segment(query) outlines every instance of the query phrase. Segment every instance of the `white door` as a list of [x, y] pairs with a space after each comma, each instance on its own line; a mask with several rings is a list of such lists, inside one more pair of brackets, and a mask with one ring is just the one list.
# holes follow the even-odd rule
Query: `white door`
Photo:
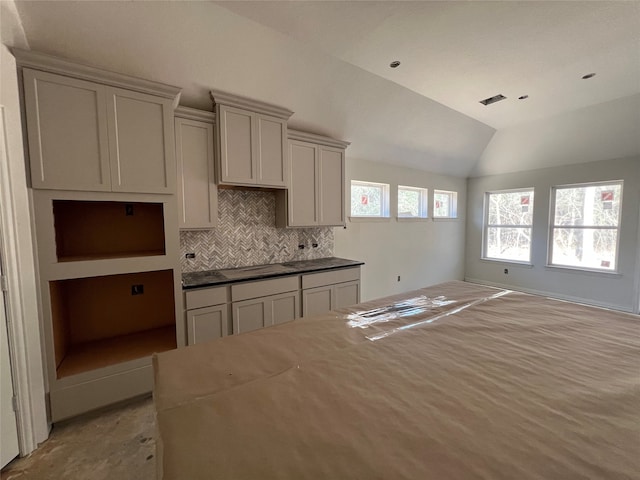
[[[4, 292], [0, 292], [0, 315], [1, 319], [0, 324], [0, 468], [3, 467], [19, 454], [17, 425], [15, 412], [13, 406], [12, 398], [14, 394], [13, 390], [11, 366], [10, 362]], [[0, 275], [2, 274], [1, 265], [0, 266]]]

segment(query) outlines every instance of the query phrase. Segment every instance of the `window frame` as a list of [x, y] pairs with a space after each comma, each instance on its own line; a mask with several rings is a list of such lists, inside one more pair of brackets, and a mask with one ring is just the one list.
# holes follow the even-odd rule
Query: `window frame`
[[[384, 183], [352, 179], [350, 182], [349, 201], [349, 219], [366, 220], [385, 220], [390, 218], [389, 208], [390, 204], [390, 184]], [[373, 187], [381, 187], [381, 215], [354, 215], [351, 209], [352, 190], [354, 185]]]
[[[429, 219], [429, 212], [428, 208], [429, 204], [428, 199], [428, 188], [424, 187], [419, 187], [404, 185], [397, 185], [396, 208], [396, 217], [400, 220], [414, 220]], [[399, 209], [400, 200], [399, 197], [401, 190], [418, 192], [419, 195], [418, 216], [406, 215], [401, 215]]]
[[[453, 191], [438, 189], [434, 189], [433, 193], [432, 212], [432, 216], [433, 220], [449, 220], [458, 218], [458, 211], [457, 207], [458, 199], [458, 191]], [[436, 200], [435, 198], [436, 194], [444, 194], [448, 195], [450, 199], [449, 206], [449, 212], [447, 216], [442, 216], [436, 215]]]
[[[483, 219], [483, 228], [481, 252], [481, 259], [486, 261], [507, 263], [532, 266], [533, 248], [533, 230], [534, 228], [533, 215], [535, 208], [535, 187], [527, 187], [523, 188], [519, 188], [496, 190], [486, 191], [484, 194]], [[531, 193], [534, 199], [534, 206], [531, 214], [532, 220], [530, 225], [493, 224], [489, 225], [489, 216], [490, 196], [495, 194], [516, 193]], [[495, 228], [526, 228], [530, 229], [530, 236], [529, 259], [526, 261], [514, 259], [488, 257], [488, 247], [487, 243], [488, 239], [488, 232], [490, 227]]]
[[[554, 269], [565, 269], [583, 272], [588, 272], [615, 275], [619, 275], [620, 236], [620, 232], [622, 221], [623, 195], [624, 187], [624, 180], [611, 180], [588, 182], [573, 184], [564, 184], [552, 186], [550, 190], [548, 239], [547, 250], [547, 260], [546, 267]], [[586, 226], [582, 225], [578, 226], [555, 225], [556, 195], [557, 190], [562, 189], [571, 189], [588, 187], [593, 186], [606, 186], [609, 185], [620, 185], [620, 193], [618, 221], [617, 226]], [[591, 267], [586, 267], [553, 263], [554, 230], [558, 228], [584, 230], [588, 229], [599, 230], [617, 230], [615, 250], [615, 269]]]

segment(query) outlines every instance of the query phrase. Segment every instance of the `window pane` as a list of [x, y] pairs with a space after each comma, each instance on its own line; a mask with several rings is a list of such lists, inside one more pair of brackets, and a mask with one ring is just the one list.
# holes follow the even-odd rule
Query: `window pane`
[[532, 220], [534, 195], [533, 191], [518, 191], [520, 192], [489, 193], [488, 221], [489, 225], [532, 225]]
[[596, 229], [586, 228], [582, 229], [564, 228], [554, 228], [552, 264], [598, 269], [616, 270], [617, 229]]
[[382, 188], [377, 186], [352, 184], [351, 189], [351, 214], [354, 216], [383, 216]]
[[424, 188], [398, 185], [398, 217], [421, 218], [427, 218], [427, 206], [428, 190]]
[[448, 217], [450, 214], [450, 195], [447, 193], [434, 193], [434, 216], [441, 217]]
[[420, 217], [420, 192], [416, 190], [400, 189], [399, 187], [398, 192], [398, 216], [411, 217]]
[[529, 262], [530, 258], [531, 228], [515, 228], [487, 227], [486, 250], [486, 257], [490, 258]]
[[556, 190], [555, 217], [555, 225], [562, 226], [618, 226], [621, 191], [621, 184], [615, 185], [597, 185], [573, 188], [560, 188]]

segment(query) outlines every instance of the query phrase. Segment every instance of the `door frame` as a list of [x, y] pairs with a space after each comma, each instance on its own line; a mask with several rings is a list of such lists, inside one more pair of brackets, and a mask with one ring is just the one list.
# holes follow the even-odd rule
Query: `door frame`
[[638, 221], [636, 241], [637, 247], [637, 251], [635, 269], [635, 290], [634, 288], [635, 295], [633, 308], [635, 314], [640, 314], [640, 200], [638, 203]]
[[[5, 434], [11, 437], [11, 452], [8, 454], [4, 451], [4, 457], [0, 454], [0, 469], [12, 461], [20, 452], [16, 405], [11, 400], [11, 408], [13, 420], [10, 433], [6, 424], [2, 424], [2, 432], [0, 432], [5, 449], [7, 446]], [[9, 330], [9, 325], [7, 313], [7, 302], [5, 297], [4, 290], [0, 287], [0, 313], [4, 318], [0, 325], [4, 332], [0, 332], [0, 335], [6, 338], [7, 357], [9, 366], [9, 382], [12, 398], [15, 398], [15, 391], [14, 376], [12, 366], [12, 356], [8, 338]], [[4, 268], [4, 263], [2, 255], [2, 238], [0, 229], [0, 276], [3, 276]], [[15, 440], [15, 456], [13, 449], [13, 443]], [[3, 344], [0, 348], [4, 350], [5, 346]], [[0, 388], [4, 388], [4, 378], [3, 384]], [[4, 356], [0, 361], [4, 361]], [[3, 410], [7, 406], [2, 406]], [[4, 411], [2, 415], [4, 419]]]
[[[36, 282], [37, 274], [32, 243], [29, 199], [26, 182], [26, 171], [21, 145], [21, 132], [10, 139], [7, 123], [7, 111], [4, 105], [0, 105], [0, 240], [2, 266], [6, 284], [5, 300], [8, 335], [14, 390], [17, 401], [17, 413], [18, 440], [21, 457], [30, 453], [48, 437], [50, 427], [47, 420], [41, 336], [41, 328], [39, 320], [40, 303]], [[17, 185], [16, 178], [21, 184]]]

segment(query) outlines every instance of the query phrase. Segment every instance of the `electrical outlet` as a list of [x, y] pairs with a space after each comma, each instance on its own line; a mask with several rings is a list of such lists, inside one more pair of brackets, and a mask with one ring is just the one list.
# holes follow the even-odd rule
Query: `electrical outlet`
[[133, 204], [125, 204], [125, 215], [128, 216], [133, 216], [134, 214], [134, 208]]
[[144, 286], [141, 284], [137, 284], [139, 285], [132, 285], [131, 288], [131, 295], [139, 295], [144, 293]]
[[400, 282], [401, 278], [398, 274], [397, 279], [397, 281]]
[[509, 271], [506, 267], [504, 270], [504, 274], [508, 274], [509, 272]]
[[194, 253], [186, 253], [185, 256], [185, 258], [190, 259], [194, 259], [196, 258], [196, 254]]
[[305, 246], [304, 244], [298, 244], [298, 249], [302, 250], [306, 247]]
[[312, 243], [312, 247], [314, 248], [318, 248], [318, 243]]

